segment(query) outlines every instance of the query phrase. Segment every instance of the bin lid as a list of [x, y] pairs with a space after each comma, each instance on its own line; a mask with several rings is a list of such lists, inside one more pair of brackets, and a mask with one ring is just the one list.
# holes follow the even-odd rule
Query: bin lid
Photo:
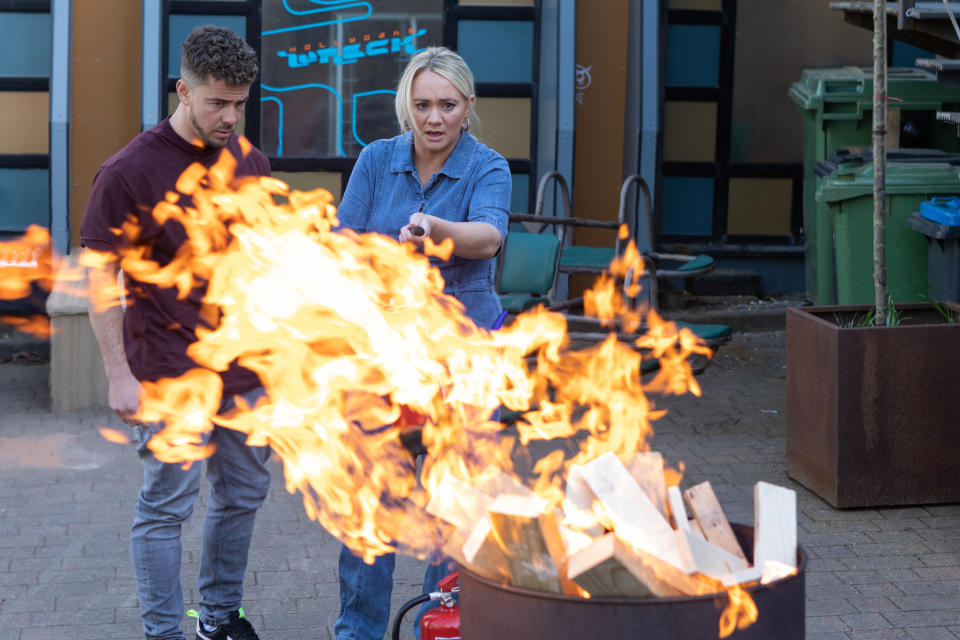
[[918, 212], [913, 212], [907, 219], [907, 226], [921, 233], [929, 238], [936, 239], [955, 239], [960, 238], [960, 226], [955, 226], [940, 224], [930, 220], [923, 216]]
[[936, 197], [928, 201], [921, 203], [920, 214], [923, 218], [941, 225], [960, 227], [960, 198], [954, 196], [949, 197]]
[[[907, 149], [888, 149], [886, 155], [888, 163], [933, 162], [944, 162], [954, 165], [960, 165], [960, 153], [954, 152], [948, 152], [940, 149], [918, 148], [909, 148]], [[851, 167], [857, 167], [873, 162], [873, 149], [867, 149], [856, 153], [846, 149], [839, 149], [829, 159], [817, 162], [814, 167], [813, 171], [816, 176], [822, 178], [831, 174], [839, 168], [849, 163]]]
[[[847, 67], [802, 70], [800, 79], [790, 86], [789, 95], [801, 109], [827, 112], [830, 103], [854, 103], [861, 109], [871, 109], [873, 100], [873, 67]], [[896, 106], [902, 109], [940, 109], [944, 103], [960, 102], [960, 90], [937, 82], [935, 73], [925, 70], [913, 68], [890, 67], [887, 74], [888, 96], [897, 100]], [[850, 118], [850, 113], [835, 114], [842, 118]], [[831, 113], [823, 113], [824, 119], [831, 119]]]
[[[893, 162], [886, 164], [886, 191], [890, 194], [931, 194], [960, 195], [960, 167], [944, 162]], [[843, 165], [824, 180], [817, 196], [826, 202], [834, 202], [873, 194], [874, 165], [871, 163], [860, 166]]]

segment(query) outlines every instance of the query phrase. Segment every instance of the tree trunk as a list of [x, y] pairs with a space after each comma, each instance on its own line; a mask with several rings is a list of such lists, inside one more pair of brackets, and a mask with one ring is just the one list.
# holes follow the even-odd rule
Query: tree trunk
[[874, 235], [873, 240], [874, 260], [875, 308], [875, 325], [882, 325], [886, 323], [888, 298], [885, 252], [885, 222], [886, 206], [885, 189], [886, 155], [887, 91], [886, 47], [887, 20], [886, 0], [874, 0], [874, 44], [873, 55], [874, 65], [873, 84], [874, 88], [873, 103], [873, 130], [874, 194]]

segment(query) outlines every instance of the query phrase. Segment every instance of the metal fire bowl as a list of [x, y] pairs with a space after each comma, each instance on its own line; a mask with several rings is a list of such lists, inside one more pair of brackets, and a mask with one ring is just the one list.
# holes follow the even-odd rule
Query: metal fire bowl
[[[719, 617], [729, 602], [726, 594], [690, 597], [637, 599], [633, 598], [596, 598], [588, 599], [505, 586], [480, 577], [461, 567], [460, 572], [461, 635], [464, 640], [493, 640], [545, 638], [552, 640], [704, 640], [719, 637]], [[730, 637], [734, 640], [803, 640], [805, 633], [805, 552], [798, 546], [797, 573], [774, 582], [746, 589], [754, 600], [758, 609], [758, 619], [746, 629], [735, 631]], [[753, 527], [732, 523], [735, 534], [750, 560], [753, 547]]]

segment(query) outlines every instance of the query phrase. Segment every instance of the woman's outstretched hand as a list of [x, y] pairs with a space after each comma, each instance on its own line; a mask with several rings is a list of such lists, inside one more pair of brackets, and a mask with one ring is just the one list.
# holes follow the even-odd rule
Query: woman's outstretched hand
[[398, 240], [401, 242], [413, 242], [419, 245], [423, 244], [425, 238], [432, 236], [434, 218], [421, 212], [416, 212], [410, 215], [407, 225], [401, 228]]

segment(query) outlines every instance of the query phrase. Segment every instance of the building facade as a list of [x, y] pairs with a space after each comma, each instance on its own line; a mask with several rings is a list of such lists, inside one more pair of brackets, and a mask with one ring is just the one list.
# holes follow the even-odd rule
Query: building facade
[[[211, 23], [231, 27], [260, 52], [262, 72], [252, 94], [242, 131], [270, 157], [274, 174], [296, 188], [325, 187], [339, 198], [359, 150], [371, 140], [396, 133], [392, 102], [397, 77], [413, 51], [439, 43], [459, 51], [475, 71], [483, 140], [508, 158], [514, 182], [513, 211], [531, 212], [539, 177], [557, 170], [571, 183], [575, 216], [615, 220], [622, 180], [639, 172], [653, 187], [655, 243], [662, 249], [713, 254], [723, 266], [756, 270], [768, 291], [803, 291], [802, 122], [786, 91], [804, 68], [871, 64], [871, 34], [846, 24], [825, 2], [743, 0], [305, 0], [0, 0], [0, 237], [11, 237], [35, 223], [51, 229], [56, 250], [65, 254], [78, 244], [79, 221], [97, 166], [143, 128], [158, 122], [175, 108], [180, 42], [195, 25]], [[634, 219], [642, 248], [651, 242]], [[582, 232], [577, 243], [592, 243], [590, 232]]]

